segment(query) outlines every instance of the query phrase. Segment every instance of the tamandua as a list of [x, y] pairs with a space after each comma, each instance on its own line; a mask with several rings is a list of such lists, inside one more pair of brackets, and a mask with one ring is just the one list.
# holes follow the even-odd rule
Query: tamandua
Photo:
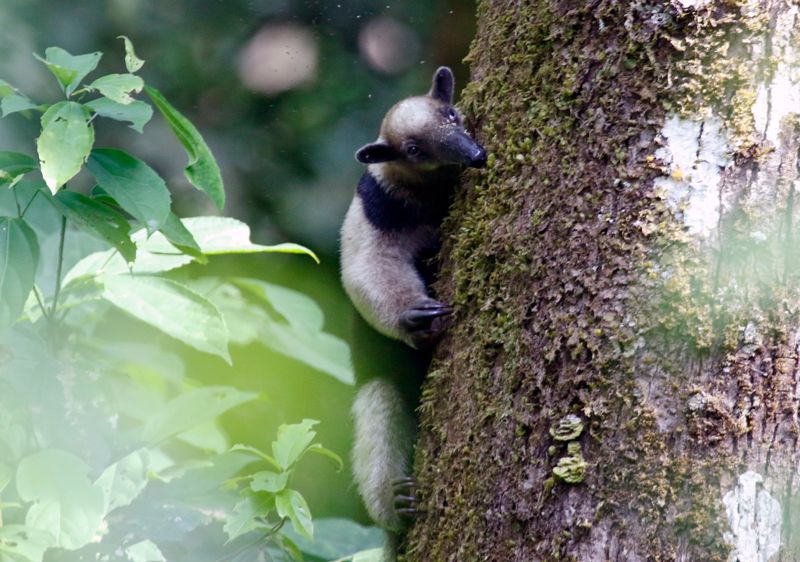
[[[487, 161], [486, 151], [465, 131], [459, 111], [453, 106], [454, 78], [450, 68], [440, 67], [433, 76], [432, 86], [427, 95], [409, 97], [392, 106], [383, 120], [378, 139], [355, 152], [357, 161], [367, 164], [341, 229], [341, 275], [344, 288], [360, 315], [373, 329], [416, 350], [415, 369], [424, 374], [428, 356], [425, 352], [441, 334], [453, 308], [429, 296], [430, 264], [438, 249], [440, 225], [447, 211], [453, 191], [463, 167], [481, 168]], [[361, 386], [352, 408], [355, 421], [355, 442], [352, 454], [354, 476], [367, 510], [375, 522], [392, 534], [403, 531], [405, 515], [414, 514], [415, 508], [410, 468], [416, 425], [414, 409], [422, 376], [408, 378], [406, 360], [388, 348], [386, 353], [365, 365], [354, 364]]]

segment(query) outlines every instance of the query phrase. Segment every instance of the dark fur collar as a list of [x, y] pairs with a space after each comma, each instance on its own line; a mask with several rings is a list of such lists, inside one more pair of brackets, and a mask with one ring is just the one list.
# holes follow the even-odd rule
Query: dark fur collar
[[[421, 225], [439, 226], [447, 210], [447, 196], [441, 201], [432, 201], [426, 205], [408, 198], [392, 194], [379, 184], [375, 177], [367, 171], [360, 179], [357, 189], [357, 194], [361, 200], [364, 212], [369, 222], [379, 230], [384, 231], [396, 231], [415, 228]], [[449, 186], [434, 186], [444, 191], [449, 192]]]

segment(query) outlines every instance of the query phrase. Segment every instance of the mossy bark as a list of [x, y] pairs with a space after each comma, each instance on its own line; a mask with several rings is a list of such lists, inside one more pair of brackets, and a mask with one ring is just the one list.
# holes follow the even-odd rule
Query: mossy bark
[[406, 559], [413, 562], [661, 561], [798, 560], [797, 511], [800, 267], [795, 198], [800, 107], [778, 108], [780, 87], [798, 100], [796, 6], [789, 2], [484, 0], [478, 6], [478, 31], [469, 59], [474, 74], [461, 103], [491, 156], [486, 170], [468, 175], [446, 225], [439, 296], [455, 305], [457, 312], [424, 387], [416, 467], [423, 515], [406, 538]]

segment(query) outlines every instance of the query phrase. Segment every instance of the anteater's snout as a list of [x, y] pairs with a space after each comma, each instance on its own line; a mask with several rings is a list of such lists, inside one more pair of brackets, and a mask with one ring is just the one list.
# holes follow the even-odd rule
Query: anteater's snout
[[477, 168], [481, 168], [485, 166], [487, 162], [487, 154], [485, 149], [480, 145], [476, 143], [475, 147], [470, 155], [469, 160], [469, 167]]

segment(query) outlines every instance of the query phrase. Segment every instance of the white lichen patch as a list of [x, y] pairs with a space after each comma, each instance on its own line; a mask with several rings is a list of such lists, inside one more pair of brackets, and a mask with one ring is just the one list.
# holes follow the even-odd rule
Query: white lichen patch
[[718, 226], [720, 214], [720, 186], [722, 170], [730, 163], [730, 152], [728, 137], [720, 120], [714, 117], [700, 121], [671, 116], [666, 121], [660, 133], [665, 142], [664, 146], [656, 151], [655, 156], [669, 166], [669, 175], [655, 180], [656, 187], [663, 189], [673, 209], [679, 212], [690, 233], [707, 238]]
[[751, 470], [741, 474], [735, 488], [724, 495], [723, 499], [731, 532], [726, 533], [725, 540], [735, 547], [729, 558], [729, 562], [768, 562], [772, 556], [779, 551], [781, 544], [782, 509], [780, 503], [763, 488], [763, 476]]
[[709, 4], [709, 0], [676, 0], [676, 4], [680, 6], [685, 9], [697, 9]]
[[771, 50], [773, 59], [776, 63], [774, 72], [770, 73], [770, 81], [758, 85], [756, 91], [756, 99], [752, 109], [757, 131], [773, 144], [777, 146], [782, 125], [787, 117], [800, 111], [800, 51], [796, 39], [796, 28], [798, 17], [798, 6], [790, 2], [786, 9], [778, 13], [774, 30], [771, 36]]

